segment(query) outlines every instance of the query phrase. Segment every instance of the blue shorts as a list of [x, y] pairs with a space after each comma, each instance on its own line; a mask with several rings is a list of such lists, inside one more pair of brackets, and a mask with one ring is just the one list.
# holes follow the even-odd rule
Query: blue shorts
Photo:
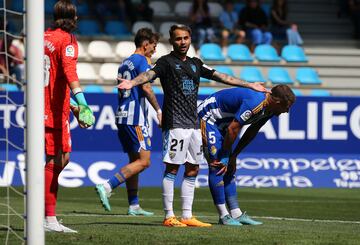
[[123, 148], [123, 151], [127, 153], [138, 152], [142, 149], [146, 151], [150, 151], [151, 149], [151, 140], [148, 132], [148, 128], [144, 126], [137, 126], [131, 125], [117, 124], [118, 130], [118, 137]]
[[220, 131], [216, 125], [212, 125], [205, 122], [206, 121], [201, 121], [201, 126], [202, 136], [203, 140], [204, 154], [207, 159], [211, 161], [216, 160], [220, 160], [222, 157], [224, 152], [222, 150], [223, 141], [224, 141], [225, 132]]

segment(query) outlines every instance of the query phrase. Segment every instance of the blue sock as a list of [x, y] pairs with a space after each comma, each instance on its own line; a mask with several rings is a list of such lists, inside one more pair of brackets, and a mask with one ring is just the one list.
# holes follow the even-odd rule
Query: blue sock
[[215, 205], [221, 204], [225, 204], [225, 198], [224, 185], [223, 176], [221, 175], [216, 175], [216, 173], [220, 170], [209, 166], [209, 186], [213, 199]]
[[138, 190], [136, 189], [129, 189], [128, 191], [127, 189], [128, 195], [128, 201], [129, 205], [138, 205], [139, 203], [138, 194]]
[[122, 173], [121, 172], [117, 172], [119, 173], [116, 173], [113, 177], [108, 180], [108, 182], [112, 189], [116, 188], [118, 186], [126, 181], [126, 179]]
[[237, 193], [236, 189], [235, 176], [231, 174], [225, 174], [224, 179], [224, 185], [226, 201], [229, 210], [233, 210], [234, 209], [239, 208], [239, 206], [237, 198]]

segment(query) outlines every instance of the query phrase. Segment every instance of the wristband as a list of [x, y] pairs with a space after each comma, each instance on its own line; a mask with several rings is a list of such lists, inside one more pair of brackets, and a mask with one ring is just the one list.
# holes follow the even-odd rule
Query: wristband
[[79, 92], [75, 94], [75, 99], [76, 97], [77, 102], [79, 105], [83, 105], [87, 106], [87, 104], [84, 94], [81, 92]]
[[79, 87], [75, 87], [77, 88], [72, 89], [72, 93], [75, 95], [78, 93], [82, 92], [82, 89]]
[[159, 114], [163, 112], [161, 111], [163, 110], [159, 109], [157, 110], [157, 114]]
[[71, 96], [70, 98], [70, 104], [73, 106], [78, 106], [78, 104]]

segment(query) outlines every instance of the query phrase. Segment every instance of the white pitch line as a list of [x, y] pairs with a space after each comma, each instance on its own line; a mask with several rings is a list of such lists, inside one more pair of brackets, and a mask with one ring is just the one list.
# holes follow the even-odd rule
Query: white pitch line
[[[331, 220], [311, 219], [293, 218], [283, 217], [261, 216], [252, 216], [253, 218], [264, 219], [272, 220], [289, 221], [308, 222], [329, 223], [335, 223], [356, 224], [360, 224], [360, 221], [356, 221], [336, 220]], [[82, 214], [78, 213], [80, 214], [59, 214], [56, 216], [69, 217], [117, 217], [122, 218], [127, 217], [127, 218], [131, 217], [125, 214]], [[218, 218], [218, 216], [212, 215], [197, 215], [197, 217], [202, 218]], [[163, 215], [154, 215], [150, 217], [144, 217], [147, 218], [163, 218]], [[0, 214], [0, 216], [6, 216], [9, 214]], [[15, 214], [11, 214], [9, 215], [13, 215]]]

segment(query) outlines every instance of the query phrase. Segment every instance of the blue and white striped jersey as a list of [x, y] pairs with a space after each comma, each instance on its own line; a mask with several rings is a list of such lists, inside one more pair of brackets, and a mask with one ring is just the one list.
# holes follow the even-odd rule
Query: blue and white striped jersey
[[[148, 126], [147, 116], [148, 114], [148, 107], [146, 102], [146, 98], [143, 91], [141, 86], [136, 86], [128, 90], [120, 90], [118, 98], [119, 105], [117, 110], [116, 119], [116, 123], [119, 124], [131, 125]], [[151, 67], [146, 57], [142, 55], [138, 54], [133, 54], [128, 58], [123, 61], [118, 70], [118, 77], [130, 80], [136, 77], [141, 73], [146, 71], [150, 69]]]
[[221, 130], [226, 129], [231, 122], [235, 119], [242, 125], [250, 124], [266, 117], [270, 117], [273, 115], [265, 112], [265, 102], [266, 96], [264, 93], [245, 88], [232, 88], [230, 89], [225, 89], [217, 92], [211, 95], [202, 102], [198, 107], [198, 115], [201, 120], [203, 120], [212, 125], [216, 125]]

